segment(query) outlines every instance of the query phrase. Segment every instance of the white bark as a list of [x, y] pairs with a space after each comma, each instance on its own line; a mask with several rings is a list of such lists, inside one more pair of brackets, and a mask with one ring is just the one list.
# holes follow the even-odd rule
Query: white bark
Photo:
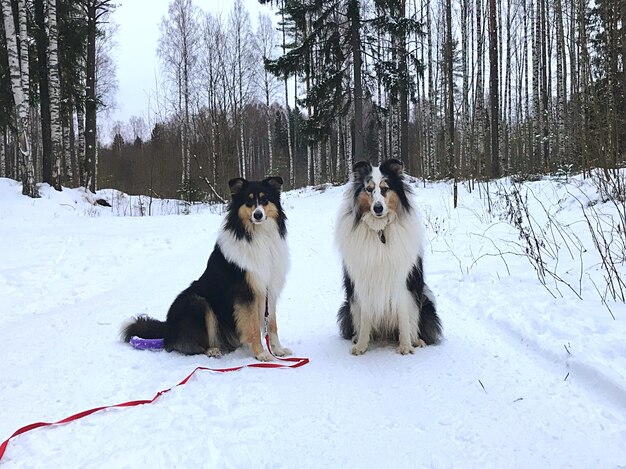
[[7, 172], [6, 171], [6, 153], [5, 149], [6, 139], [6, 129], [4, 129], [1, 136], [0, 145], [0, 177], [6, 177]]
[[427, 40], [428, 86], [428, 111], [428, 150], [424, 172], [426, 177], [431, 177], [435, 176], [435, 133], [436, 111], [435, 107], [436, 103], [436, 93], [433, 76], [433, 59], [432, 55], [433, 47], [431, 27], [431, 18], [430, 3], [427, 1], [425, 6], [426, 10]]
[[[86, 147], [85, 136], [85, 113], [84, 108], [82, 104], [77, 103], [76, 109], [77, 129], [77, 159], [80, 163], [85, 161], [85, 151]], [[83, 172], [79, 170], [79, 174]]]
[[322, 180], [322, 146], [320, 142], [316, 142], [314, 151], [314, 184], [316, 185], [321, 184]]
[[79, 181], [74, 181], [74, 177], [78, 174], [76, 162], [76, 149], [72, 142], [75, 142], [73, 119], [72, 107], [71, 105], [66, 113], [68, 115], [64, 118], [61, 118], [61, 133], [62, 137], [61, 142], [61, 147], [60, 162], [62, 170], [60, 174], [71, 186], [79, 185]]
[[[20, 46], [21, 58], [18, 52], [18, 45], [10, 0], [2, 0], [2, 9], [5, 31], [11, 87], [16, 109], [17, 145], [19, 151], [22, 179], [22, 193], [31, 197], [38, 197], [38, 193], [34, 178], [34, 167], [32, 155], [30, 138], [29, 99], [28, 49], [27, 45], [25, 1], [21, 0], [18, 4], [19, 11], [18, 16], [20, 20], [19, 26]], [[26, 70], [21, 70], [23, 65]]]
[[342, 160], [341, 156], [345, 155], [345, 149], [344, 132], [342, 120], [341, 116], [337, 115], [336, 119], [337, 135], [337, 153], [335, 161], [335, 179], [342, 182], [341, 164]]
[[49, 30], [48, 35], [49, 39], [48, 58], [48, 77], [50, 104], [51, 131], [52, 153], [51, 157], [52, 167], [52, 180], [53, 184], [57, 189], [61, 189], [60, 176], [61, 176], [62, 144], [62, 131], [60, 111], [60, 86], [58, 54], [57, 0], [48, 0], [48, 26]]
[[345, 121], [345, 128], [346, 142], [345, 146], [346, 164], [345, 170], [346, 172], [346, 177], [349, 177], [352, 171], [353, 163], [352, 138], [352, 133], [350, 123], [352, 119], [351, 115], [350, 118]]
[[19, 29], [18, 33], [19, 39], [19, 52], [20, 60], [21, 84], [27, 104], [27, 110], [30, 104], [29, 101], [29, 86], [30, 82], [29, 69], [28, 38], [27, 27], [26, 4], [26, 0], [18, 0], [18, 15]]
[[313, 163], [312, 158], [311, 145], [307, 143], [307, 178], [306, 185], [312, 184], [316, 183], [314, 182]]
[[332, 169], [332, 153], [331, 138], [330, 136], [326, 139], [325, 144], [326, 166], [326, 180], [329, 182], [333, 180]]
[[246, 178], [248, 171], [247, 157], [245, 149], [244, 116], [244, 111], [250, 97], [252, 80], [255, 72], [254, 66], [258, 64], [253, 52], [255, 48], [253, 35], [251, 30], [250, 17], [241, 0], [236, 0], [229, 16], [229, 23], [230, 27], [229, 36], [232, 41], [231, 45], [233, 72], [236, 89], [233, 94], [236, 125], [239, 131], [239, 164], [241, 177]]
[[192, 103], [194, 102], [196, 91], [194, 84], [196, 79], [199, 57], [198, 50], [201, 40], [201, 29], [198, 20], [199, 10], [191, 0], [174, 0], [169, 6], [168, 15], [162, 19], [161, 30], [158, 47], [158, 53], [170, 83], [174, 85], [176, 91], [171, 95], [178, 96], [178, 102], [174, 104], [176, 112], [181, 120], [181, 184], [187, 183], [190, 178], [190, 163], [191, 125], [190, 120]]
[[557, 105], [556, 112], [557, 130], [557, 157], [564, 161], [566, 157], [565, 150], [565, 118], [566, 114], [565, 105], [567, 101], [566, 65], [566, 58], [563, 19], [562, 4], [561, 0], [556, 0], [554, 5], [557, 37], [556, 49], [557, 61]]
[[[260, 85], [262, 88], [265, 99], [267, 132], [268, 142], [268, 170], [269, 174], [274, 174], [273, 135], [272, 129], [273, 125], [273, 118], [271, 106], [271, 100], [275, 91], [276, 83], [269, 72], [263, 66], [263, 73], [258, 75], [262, 77]], [[265, 14], [259, 14], [257, 30], [258, 50], [257, 52], [261, 60], [265, 58], [272, 58], [273, 54], [273, 50], [276, 42], [275, 31], [272, 21], [269, 15]]]

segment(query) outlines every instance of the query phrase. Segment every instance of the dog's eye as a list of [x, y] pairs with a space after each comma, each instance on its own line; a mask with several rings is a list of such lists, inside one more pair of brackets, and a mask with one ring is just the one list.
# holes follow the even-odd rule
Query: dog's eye
[[259, 198], [259, 203], [262, 205], [266, 205], [268, 204], [268, 200], [267, 197], [263, 197]]
[[254, 201], [250, 199], [248, 199], [245, 203], [246, 206], [248, 207], [252, 207], [254, 205]]
[[389, 189], [390, 188], [385, 187], [381, 187], [381, 195], [384, 197], [387, 193]]
[[372, 193], [374, 189], [372, 186], [367, 186], [365, 190], [369, 193]]

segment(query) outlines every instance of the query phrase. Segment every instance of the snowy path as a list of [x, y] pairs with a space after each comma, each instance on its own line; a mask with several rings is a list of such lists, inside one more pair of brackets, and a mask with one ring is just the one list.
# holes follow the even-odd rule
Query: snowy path
[[[461, 276], [457, 258], [471, 264], [461, 243], [468, 243], [463, 224], [446, 214], [441, 189], [425, 192], [427, 210], [447, 220], [450, 236], [433, 236], [426, 264], [426, 279], [437, 296], [446, 338], [441, 345], [420, 350], [410, 356], [397, 356], [393, 347], [378, 345], [360, 358], [349, 355], [349, 343], [339, 338], [334, 316], [342, 298], [338, 258], [332, 243], [333, 224], [340, 188], [321, 193], [307, 192], [287, 198], [292, 265], [278, 311], [280, 333], [284, 343], [312, 363], [297, 370], [246, 370], [228, 374], [198, 373], [188, 384], [165, 395], [153, 405], [103, 412], [64, 426], [35, 430], [10, 442], [2, 467], [324, 467], [626, 467], [626, 397], [623, 348], [614, 351], [616, 365], [606, 353], [607, 367], [574, 359], [584, 344], [572, 343], [573, 359], [562, 346], [577, 336], [595, 337], [599, 330], [577, 330], [562, 338], [557, 335], [588, 303], [552, 299], [530, 274], [500, 277], [496, 262]], [[136, 351], [117, 339], [120, 324], [133, 314], [146, 313], [162, 319], [173, 296], [202, 272], [221, 218], [213, 214], [143, 218], [91, 218], [20, 206], [21, 218], [0, 208], [0, 331], [0, 441], [23, 425], [37, 421], [51, 421], [96, 406], [152, 397], [156, 391], [175, 385], [196, 366], [227, 367], [252, 361], [242, 350], [218, 359]], [[448, 253], [450, 242], [459, 249]], [[561, 330], [553, 323], [563, 321]]]

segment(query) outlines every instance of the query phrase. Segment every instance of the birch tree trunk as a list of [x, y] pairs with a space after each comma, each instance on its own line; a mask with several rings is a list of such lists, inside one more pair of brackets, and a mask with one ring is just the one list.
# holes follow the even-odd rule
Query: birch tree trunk
[[454, 69], [452, 35], [452, 11], [451, 0], [445, 0], [445, 16], [446, 28], [445, 32], [446, 36], [445, 40], [444, 59], [445, 63], [446, 103], [445, 115], [446, 119], [446, 129], [445, 133], [446, 141], [446, 168], [448, 177], [456, 177], [454, 165], [455, 161], [454, 148], [455, 127], [454, 126]]
[[536, 0], [536, 8], [531, 0], [530, 7], [531, 11], [532, 37], [532, 88], [533, 116], [531, 128], [534, 143], [533, 158], [533, 170], [537, 171], [541, 166], [541, 136], [539, 136], [541, 119], [540, 84], [540, 59], [541, 55], [540, 44], [540, 17], [539, 13], [540, 9], [539, 4], [540, 0]]
[[61, 118], [60, 113], [60, 84], [59, 71], [58, 48], [57, 7], [57, 0], [48, 0], [48, 12], [49, 46], [48, 54], [49, 76], [48, 83], [49, 87], [50, 109], [51, 147], [51, 152], [50, 159], [52, 164], [51, 185], [57, 190], [62, 190], [61, 181], [62, 134]]
[[[581, 55], [579, 63], [580, 71], [579, 75], [580, 85], [580, 89], [589, 90], [592, 84], [591, 75], [591, 59], [588, 47], [588, 36], [586, 18], [588, 7], [588, 0], [577, 0], [577, 25]], [[585, 168], [588, 164], [588, 152], [590, 144], [589, 126], [588, 123], [590, 111], [590, 96], [586, 93], [582, 93], [581, 102], [581, 128], [582, 130], [580, 138], [582, 143], [581, 147], [582, 163]]]
[[565, 103], [567, 98], [565, 94], [567, 89], [565, 74], [566, 67], [565, 58], [565, 47], [562, 6], [561, 0], [555, 0], [554, 7], [555, 12], [556, 30], [557, 37], [556, 42], [556, 64], [557, 68], [556, 72], [557, 88], [557, 111], [556, 109], [557, 132], [556, 159], [562, 162], [565, 157]]
[[499, 137], [499, 89], [498, 56], [497, 17], [496, 0], [489, 0], [489, 52], [490, 74], [489, 86], [490, 102], [490, 128], [492, 177], [496, 178], [500, 177]]
[[[295, 171], [294, 154], [291, 136], [291, 116], [289, 100], [289, 96], [287, 75], [285, 74], [283, 78], [286, 115], [287, 144], [289, 169], [289, 178], [290, 188], [295, 188]], [[281, 0], [281, 22], [282, 44], [282, 52], [285, 56], [287, 43], [286, 40], [286, 27], [284, 11], [285, 0]]]
[[[358, 0], [349, 0], [348, 9], [348, 18], [350, 22], [351, 48], [352, 52], [353, 66], [354, 94], [354, 154], [359, 158], [364, 157], [363, 150], [364, 141], [363, 134], [363, 104], [362, 75], [362, 57], [360, 33], [361, 24], [360, 13], [360, 5]], [[350, 172], [352, 166], [350, 163]]]
[[[398, 48], [399, 52], [398, 63], [398, 67], [401, 79], [399, 94], [400, 146], [399, 156], [401, 161], [406, 165], [407, 169], [412, 169], [412, 161], [409, 161], [409, 116], [408, 83], [409, 77], [407, 61], [406, 30], [402, 27], [398, 40]], [[406, 19], [406, 0], [400, 0], [398, 3], [398, 18], [401, 22]]]
[[34, 14], [36, 29], [34, 32], [36, 47], [39, 83], [39, 96], [41, 129], [42, 137], [41, 141], [42, 149], [42, 162], [41, 166], [43, 182], [53, 185], [52, 176], [51, 146], [50, 105], [48, 77], [48, 36], [46, 24], [46, 10], [45, 6], [48, 0], [35, 0], [34, 5]]
[[506, 19], [506, 57], [504, 63], [505, 70], [504, 77], [505, 84], [504, 87], [504, 101], [502, 106], [503, 110], [502, 115], [502, 129], [500, 133], [503, 144], [501, 147], [501, 162], [500, 169], [506, 174], [510, 174], [512, 170], [511, 165], [510, 145], [512, 114], [512, 89], [511, 85], [512, 79], [511, 48], [512, 36], [511, 31], [512, 27], [511, 10], [511, 2], [507, 2]]
[[[12, 8], [10, 0], [2, 0], [2, 11], [4, 24], [12, 94], [14, 99], [16, 111], [17, 145], [21, 169], [22, 189], [23, 194], [34, 198], [39, 196], [35, 182], [33, 158], [31, 153], [29, 105], [29, 88], [28, 57], [26, 13], [24, 0], [18, 2], [19, 34], [21, 46], [18, 50], [18, 45]], [[27, 70], [22, 70], [22, 65]]]
[[542, 157], [543, 169], [546, 170], [550, 162], [549, 147], [549, 95], [550, 91], [548, 86], [549, 74], [548, 69], [550, 65], [550, 61], [548, 57], [547, 31], [548, 25], [547, 23], [546, 0], [538, 0], [540, 9], [539, 12], [540, 16], [539, 20], [540, 28], [540, 32], [539, 36], [541, 52], [540, 74], [541, 78], [541, 101], [542, 107], [541, 112], [542, 142]]
[[468, 42], [468, 27], [469, 5], [469, 0], [461, 0], [461, 37], [462, 87], [462, 130], [460, 146], [459, 161], [459, 169], [461, 174], [464, 174], [466, 156], [469, 152], [467, 143], [470, 130], [469, 125], [470, 118], [469, 107], [469, 86], [470, 82], [468, 72], [468, 55], [469, 51]]
[[[62, 163], [62, 178], [64, 177], [68, 184], [75, 186], [80, 184], [75, 179], [78, 173], [77, 165], [76, 142], [76, 136], [73, 111], [74, 109], [74, 97], [68, 96], [66, 105], [60, 109], [61, 117], [62, 137], [62, 155], [61, 159]], [[65, 129], [67, 126], [67, 132]]]
[[[524, 164], [526, 171], [530, 172], [532, 159], [533, 145], [532, 125], [530, 99], [531, 89], [530, 83], [528, 61], [528, 41], [524, 38], [522, 46], [522, 50], [523, 64], [522, 71], [525, 95], [524, 96], [524, 114], [526, 131], [525, 134], [526, 139]], [[523, 27], [524, 35], [528, 35], [528, 17], [529, 15], [526, 0], [522, 0], [523, 14]], [[532, 13], [532, 1], [529, 7]]]
[[5, 147], [6, 143], [6, 129], [3, 130], [0, 136], [0, 177], [7, 177], [6, 160], [6, 151]]
[[81, 179], [81, 185], [95, 193], [96, 188], [95, 181], [96, 147], [97, 140], [96, 135], [97, 128], [96, 127], [96, 84], [95, 80], [96, 72], [96, 35], [97, 31], [96, 18], [96, 4], [91, 0], [87, 5], [86, 11], [87, 19], [87, 43], [86, 66], [85, 103], [85, 156], [83, 166], [83, 173]]
[[86, 160], [85, 153], [86, 146], [85, 133], [85, 112], [83, 104], [80, 100], [76, 100], [76, 114], [77, 136], [77, 146], [76, 157], [77, 163], [76, 167], [79, 172], [73, 176], [78, 179], [79, 184], [82, 184], [82, 176], [85, 171], [84, 165]]
[[345, 170], [347, 178], [351, 174], [353, 165], [353, 149], [352, 135], [350, 123], [352, 119], [350, 117], [344, 121], [345, 128], [344, 132], [346, 137], [345, 150], [345, 161], [346, 159]]
[[322, 183], [322, 142], [315, 142], [313, 152], [314, 150], [314, 184], [317, 185]]
[[476, 133], [476, 164], [477, 166], [476, 171], [478, 175], [483, 174], [485, 159], [485, 122], [483, 69], [484, 65], [484, 36], [482, 0], [476, 0], [476, 24], [477, 46], [477, 67], [476, 90], [476, 100], [475, 123]]
[[436, 177], [437, 173], [435, 162], [435, 132], [436, 110], [436, 91], [433, 76], [433, 59], [432, 54], [433, 46], [432, 39], [431, 16], [430, 1], [425, 1], [427, 33], [428, 81], [428, 127], [428, 149], [425, 167], [425, 175], [429, 177]]
[[331, 137], [329, 136], [325, 142], [325, 152], [326, 158], [325, 162], [326, 162], [325, 168], [326, 172], [326, 182], [330, 182], [334, 180], [332, 170], [332, 152]]
[[343, 182], [343, 174], [341, 170], [343, 161], [345, 164], [345, 145], [343, 118], [338, 114], [336, 118], [337, 136], [337, 154], [335, 162], [335, 179], [340, 182]]

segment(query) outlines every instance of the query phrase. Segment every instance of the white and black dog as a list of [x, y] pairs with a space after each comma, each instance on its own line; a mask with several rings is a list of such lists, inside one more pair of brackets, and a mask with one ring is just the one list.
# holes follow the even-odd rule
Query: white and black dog
[[391, 158], [376, 168], [364, 161], [356, 163], [338, 215], [335, 237], [342, 258], [344, 273], [344, 286], [346, 298], [338, 313], [338, 321], [342, 336], [346, 339], [353, 339], [352, 354], [359, 355], [366, 352], [371, 338], [398, 341], [397, 351], [401, 354], [414, 353], [414, 348], [437, 343], [442, 337], [442, 326], [436, 311], [434, 296], [429, 288], [425, 285], [423, 271], [423, 231], [419, 216], [411, 201], [412, 191], [405, 181], [401, 162]]
[[262, 345], [261, 331], [267, 303], [269, 314], [268, 323], [271, 351], [278, 356], [290, 355], [291, 351], [281, 345], [277, 333], [276, 304], [284, 284], [289, 265], [289, 259], [286, 238], [286, 218], [280, 202], [280, 192], [283, 181], [281, 177], [272, 177], [259, 181], [248, 181], [242, 178], [236, 178], [229, 181], [232, 198], [213, 251], [209, 258], [206, 269], [200, 278], [179, 294], [170, 307], [165, 322], [143, 316], [138, 317], [122, 331], [123, 339], [128, 342], [132, 336], [147, 338], [163, 338], [166, 351], [175, 350], [185, 354], [205, 354], [218, 357], [223, 351], [231, 351], [243, 344], [249, 346], [255, 358], [261, 361], [269, 361], [273, 357]]

